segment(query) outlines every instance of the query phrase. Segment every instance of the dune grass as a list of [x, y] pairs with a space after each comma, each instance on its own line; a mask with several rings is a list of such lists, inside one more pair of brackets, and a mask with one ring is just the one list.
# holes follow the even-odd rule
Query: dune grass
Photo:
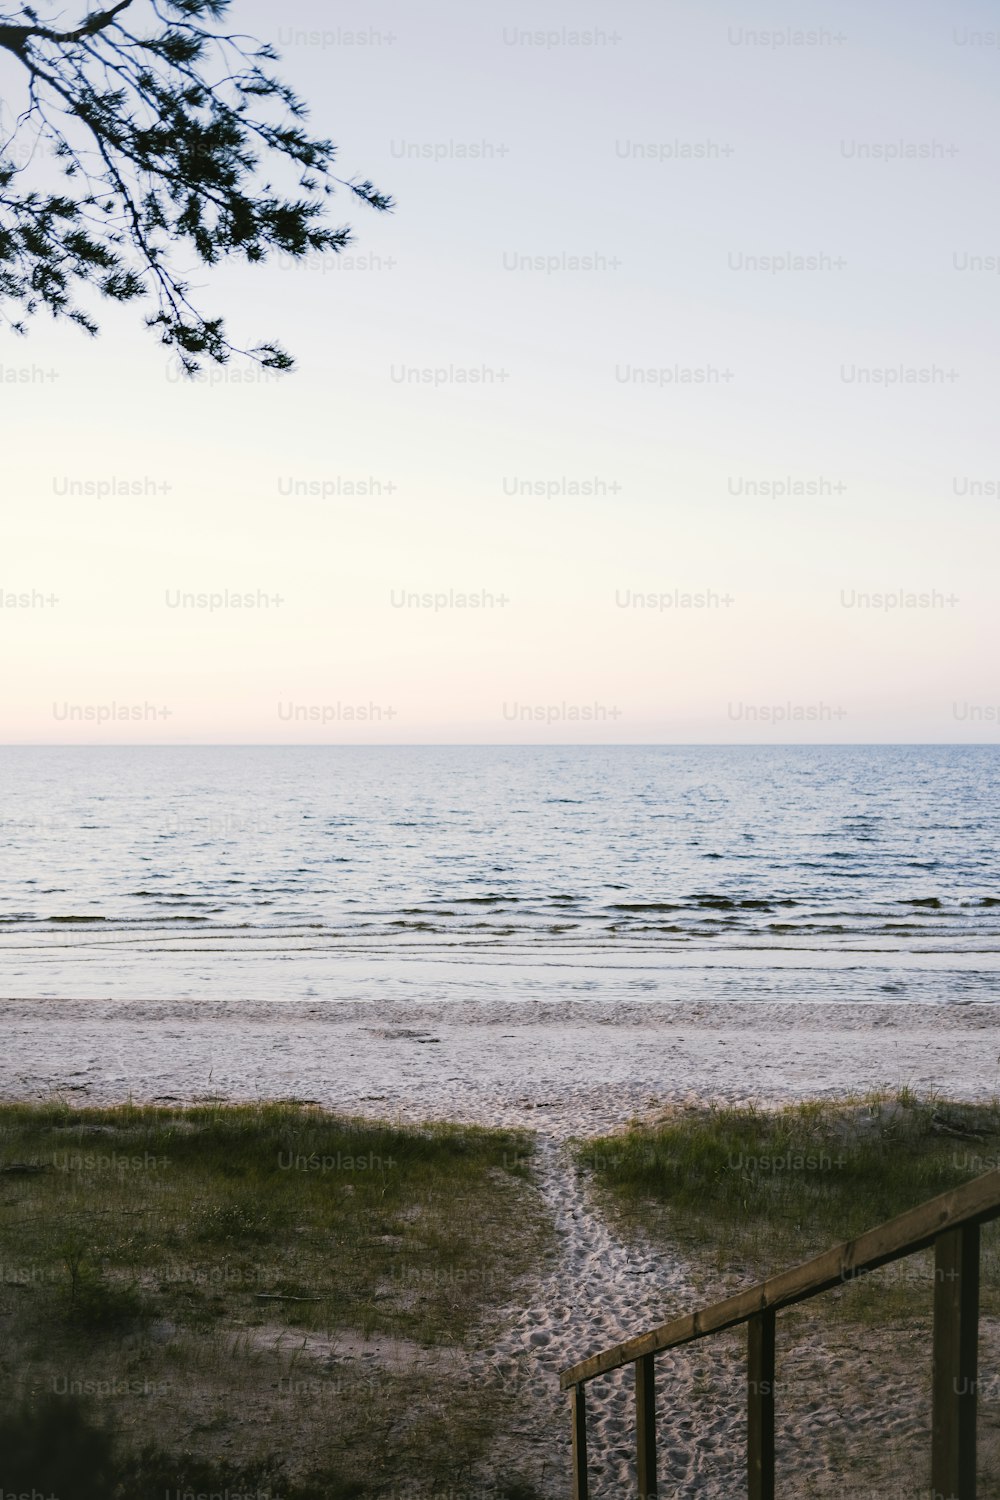
[[[0, 1416], [8, 1465], [0, 1480], [10, 1490], [35, 1487], [65, 1500], [96, 1495], [162, 1498], [167, 1489], [266, 1491], [294, 1500], [320, 1495], [375, 1496], [416, 1475], [429, 1488], [470, 1482], [512, 1412], [503, 1389], [462, 1379], [466, 1351], [487, 1340], [499, 1313], [548, 1242], [548, 1226], [530, 1180], [531, 1141], [522, 1135], [437, 1124], [417, 1128], [349, 1119], [294, 1103], [91, 1109], [56, 1104], [0, 1106]], [[44, 1434], [60, 1423], [79, 1445], [96, 1444], [91, 1458], [45, 1488], [53, 1444]], [[87, 1490], [82, 1470], [95, 1467], [105, 1431], [115, 1478]]]
[[668, 1226], [672, 1239], [697, 1248], [712, 1264], [762, 1276], [854, 1236], [998, 1164], [1000, 1145], [1000, 1104], [981, 1105], [919, 1097], [905, 1090], [834, 1101], [809, 1101], [770, 1111], [753, 1107], [672, 1110], [657, 1121], [576, 1145], [578, 1163], [589, 1170], [620, 1208]]

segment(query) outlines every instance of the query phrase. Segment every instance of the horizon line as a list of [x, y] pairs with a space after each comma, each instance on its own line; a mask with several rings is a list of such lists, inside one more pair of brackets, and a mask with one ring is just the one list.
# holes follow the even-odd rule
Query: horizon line
[[420, 748], [513, 749], [571, 748], [588, 749], [675, 748], [680, 749], [702, 748], [727, 749], [778, 748], [1000, 748], [1000, 739], [988, 741], [938, 741], [916, 740], [846, 741], [462, 741], [343, 741], [336, 742], [214, 741], [121, 742], [0, 741], [0, 749], [87, 749], [91, 748], [133, 750], [138, 749], [245, 748], [318, 749], [414, 749]]

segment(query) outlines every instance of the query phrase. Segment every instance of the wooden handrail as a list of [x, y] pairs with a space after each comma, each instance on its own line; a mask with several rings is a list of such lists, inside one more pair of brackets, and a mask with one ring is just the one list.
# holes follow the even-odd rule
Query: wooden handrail
[[589, 1357], [560, 1373], [560, 1386], [564, 1390], [620, 1368], [650, 1354], [657, 1354], [743, 1323], [767, 1309], [778, 1310], [821, 1293], [890, 1262], [930, 1246], [943, 1231], [1000, 1217], [1000, 1169], [995, 1169], [890, 1220], [852, 1241], [847, 1241], [799, 1265], [696, 1312], [680, 1316], [655, 1329]]
[[655, 1355], [743, 1323], [748, 1324], [747, 1447], [747, 1493], [750, 1500], [775, 1500], [775, 1372], [776, 1312], [932, 1245], [935, 1250], [933, 1361], [932, 1483], [934, 1491], [950, 1500], [975, 1500], [980, 1225], [1000, 1216], [1000, 1168], [937, 1197], [825, 1253], [736, 1294], [592, 1356], [561, 1372], [560, 1385], [570, 1393], [573, 1421], [573, 1500], [587, 1500], [589, 1491], [585, 1389], [588, 1381], [631, 1364], [635, 1365], [637, 1479], [642, 1500], [657, 1500], [657, 1444], [655, 1398]]

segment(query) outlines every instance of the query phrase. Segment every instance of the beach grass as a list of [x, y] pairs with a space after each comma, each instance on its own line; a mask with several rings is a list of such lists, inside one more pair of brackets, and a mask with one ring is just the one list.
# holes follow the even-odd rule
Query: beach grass
[[829, 1100], [810, 1100], [770, 1110], [756, 1107], [678, 1108], [621, 1132], [577, 1143], [576, 1158], [620, 1209], [668, 1232], [672, 1242], [697, 1250], [700, 1263], [724, 1274], [764, 1276], [827, 1249], [997, 1165], [1000, 1146], [1000, 1101], [978, 1104], [917, 1095], [907, 1089]]
[[[549, 1225], [531, 1181], [531, 1137], [437, 1122], [417, 1127], [346, 1118], [297, 1102], [239, 1105], [210, 1101], [189, 1107], [79, 1108], [68, 1102], [0, 1105], [0, 1414], [7, 1490], [36, 1489], [60, 1496], [162, 1496], [169, 1491], [226, 1489], [310, 1500], [313, 1495], [387, 1495], [416, 1473], [427, 1485], [469, 1484], [513, 1410], [501, 1382], [463, 1378], [469, 1352], [488, 1343], [500, 1312], [548, 1244]], [[89, 1458], [46, 1480], [55, 1453], [50, 1433], [62, 1423], [62, 1451], [88, 1450]], [[497, 1495], [518, 1489], [517, 1475], [498, 1481]], [[83, 1472], [110, 1473], [88, 1491]]]

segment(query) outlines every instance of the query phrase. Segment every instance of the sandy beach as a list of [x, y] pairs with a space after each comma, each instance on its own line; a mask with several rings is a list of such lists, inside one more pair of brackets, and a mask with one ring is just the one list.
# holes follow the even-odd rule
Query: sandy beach
[[890, 1086], [982, 1098], [1000, 1089], [1000, 1008], [990, 1004], [886, 1005], [597, 1001], [420, 1004], [107, 1001], [65, 999], [4, 1001], [2, 1013], [7, 1045], [0, 1063], [0, 1097], [24, 1099], [64, 1092], [96, 1104], [135, 1100], [297, 1098], [356, 1113], [525, 1126], [558, 1140], [611, 1128], [664, 1103], [759, 1100], [762, 1104]]
[[[569, 1423], [556, 1378], [564, 1365], [701, 1301], [682, 1257], [621, 1237], [595, 1209], [588, 1182], [574, 1167], [565, 1148], [570, 1138], [606, 1131], [677, 1101], [776, 1104], [809, 1096], [833, 1098], [884, 1085], [983, 1100], [996, 1092], [1000, 1073], [1000, 1010], [990, 1005], [825, 1005], [622, 1002], [371, 1004], [97, 1002], [8, 1000], [3, 1007], [7, 1045], [0, 1067], [0, 1096], [15, 1099], [61, 1096], [90, 1103], [295, 1098], [362, 1115], [509, 1125], [538, 1132], [537, 1181], [558, 1232], [559, 1257], [505, 1313], [506, 1333], [476, 1351], [471, 1362], [498, 1372], [523, 1395], [525, 1419], [516, 1457], [552, 1495], [566, 1493]], [[733, 1400], [720, 1400], [717, 1419], [707, 1429], [691, 1403], [687, 1356], [662, 1364], [673, 1410], [668, 1456], [671, 1478], [662, 1493], [726, 1497], [739, 1485], [742, 1423], [738, 1360], [729, 1360]], [[592, 1394], [591, 1427], [599, 1495], [627, 1485], [632, 1459], [632, 1412], [629, 1385], [619, 1380]], [[871, 1371], [872, 1390], [852, 1378], [850, 1404], [840, 1410], [862, 1440], [876, 1444], [885, 1431], [916, 1442], [928, 1415], [905, 1387], [887, 1391]], [[818, 1388], [851, 1368], [851, 1354], [790, 1350], [791, 1367], [805, 1381], [807, 1365]], [[825, 1495], [834, 1476], [812, 1473], [795, 1493]]]

